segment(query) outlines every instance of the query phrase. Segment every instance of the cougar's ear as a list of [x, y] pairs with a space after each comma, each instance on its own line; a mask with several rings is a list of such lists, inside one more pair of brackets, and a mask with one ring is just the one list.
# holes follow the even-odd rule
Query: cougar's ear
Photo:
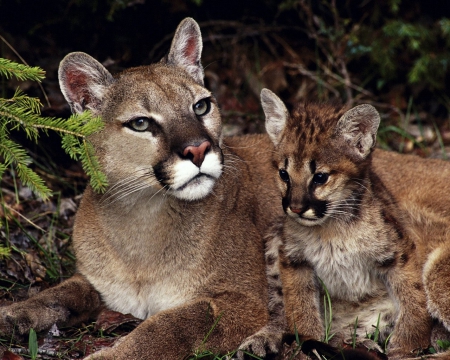
[[377, 130], [380, 122], [380, 116], [376, 109], [372, 105], [366, 104], [359, 105], [347, 111], [339, 120], [337, 124], [336, 131], [338, 136], [342, 136], [356, 154], [364, 158], [370, 153], [372, 148], [375, 146]]
[[166, 59], [166, 63], [184, 68], [195, 80], [197, 82], [203, 85], [204, 72], [200, 61], [202, 49], [202, 39], [200, 29], [197, 23], [191, 18], [185, 18], [179, 25], [175, 33], [175, 35], [172, 41], [171, 47]]
[[281, 99], [271, 91], [267, 89], [262, 89], [261, 94], [261, 101], [262, 105], [265, 115], [265, 124], [266, 130], [268, 134], [275, 146], [277, 146], [281, 140], [282, 135], [288, 118], [289, 117], [289, 113], [285, 105]]
[[105, 91], [110, 84], [114, 82], [112, 75], [96, 60], [87, 54], [80, 52], [75, 52], [69, 54], [61, 61], [58, 72], [60, 87], [63, 94], [66, 100], [69, 104], [73, 113], [80, 113], [87, 109], [91, 110], [94, 114], [98, 114], [100, 110]]

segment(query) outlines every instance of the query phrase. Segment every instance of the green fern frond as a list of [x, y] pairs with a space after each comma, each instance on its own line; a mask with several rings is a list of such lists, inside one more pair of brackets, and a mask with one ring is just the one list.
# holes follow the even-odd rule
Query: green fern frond
[[26, 80], [30, 80], [40, 82], [44, 79], [45, 75], [45, 71], [38, 67], [32, 67], [25, 65], [16, 63], [7, 59], [0, 58], [0, 75], [4, 76], [8, 79], [14, 76], [19, 80], [23, 81]]

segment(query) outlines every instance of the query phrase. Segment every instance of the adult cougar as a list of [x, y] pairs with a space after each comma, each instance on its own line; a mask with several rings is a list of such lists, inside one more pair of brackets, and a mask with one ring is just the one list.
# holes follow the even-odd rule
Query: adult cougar
[[236, 349], [241, 341], [267, 322], [268, 316], [262, 233], [282, 212], [278, 205], [281, 201], [270, 171], [270, 154], [273, 148], [268, 137], [259, 135], [223, 140], [221, 133], [221, 119], [216, 101], [203, 84], [203, 71], [200, 60], [202, 46], [200, 30], [196, 22], [188, 18], [179, 25], [168, 54], [160, 63], [129, 69], [114, 77], [98, 62], [85, 53], [71, 53], [62, 60], [59, 71], [61, 89], [73, 112], [78, 113], [87, 109], [103, 118], [105, 128], [90, 138], [109, 181], [109, 188], [104, 195], [94, 193], [90, 186], [86, 189], [74, 224], [73, 243], [77, 258], [77, 274], [61, 284], [26, 301], [0, 309], [0, 334], [7, 335], [14, 331], [24, 334], [31, 328], [39, 331], [60, 323], [73, 324], [95, 316], [103, 304], [114, 310], [146, 320], [113, 347], [96, 353], [92, 357], [98, 359], [182, 359], [200, 347], [223, 353]]
[[[286, 216], [283, 228], [279, 227], [268, 244], [267, 257], [272, 316], [268, 325], [245, 342], [243, 347], [264, 356], [266, 346], [276, 351], [275, 341], [280, 340], [284, 325], [283, 301], [289, 332], [297, 331], [304, 338], [323, 339], [325, 328], [322, 295], [325, 287], [331, 298], [333, 317], [329, 334], [335, 334], [334, 343], [338, 344], [353, 334], [361, 341], [377, 327], [381, 342], [390, 336], [388, 352], [390, 358], [414, 357], [430, 346], [432, 328], [442, 331], [440, 336], [449, 337], [450, 325], [450, 162], [426, 159], [373, 149], [380, 118], [375, 108], [369, 105], [361, 105], [349, 110], [329, 104], [299, 104], [290, 115], [283, 102], [269, 90], [264, 89], [260, 95], [266, 118], [266, 129], [276, 148], [273, 159]], [[281, 278], [283, 296], [277, 288], [278, 274]], [[450, 357], [448, 353], [436, 356]]]

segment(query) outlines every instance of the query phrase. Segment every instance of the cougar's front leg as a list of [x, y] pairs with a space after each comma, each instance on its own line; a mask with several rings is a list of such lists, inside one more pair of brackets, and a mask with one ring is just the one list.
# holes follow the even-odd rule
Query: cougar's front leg
[[310, 338], [321, 341], [324, 334], [324, 327], [320, 312], [320, 302], [319, 298], [320, 294], [317, 277], [313, 269], [304, 260], [300, 263], [294, 262], [287, 258], [280, 250], [280, 261], [281, 279], [283, 286], [283, 293], [285, 310], [289, 331], [292, 333], [297, 332], [306, 338]]
[[432, 327], [432, 320], [427, 308], [427, 300], [418, 263], [414, 255], [400, 254], [394, 267], [388, 271], [386, 278], [389, 290], [397, 304], [398, 308], [398, 314], [395, 325], [393, 334], [390, 341], [388, 354], [390, 359], [402, 358], [416, 354], [420, 354], [420, 351], [429, 347]]
[[7, 337], [13, 333], [25, 334], [32, 328], [37, 331], [48, 329], [54, 324], [65, 324], [70, 325], [85, 321], [96, 314], [101, 309], [101, 300], [99, 294], [87, 280], [84, 276], [77, 274], [62, 283], [52, 288], [48, 289], [25, 301], [16, 303], [5, 307], [0, 307], [0, 335]]
[[278, 353], [281, 346], [283, 336], [287, 329], [282, 288], [282, 284], [280, 276], [280, 264], [279, 249], [282, 244], [282, 240], [279, 234], [282, 230], [275, 228], [274, 232], [267, 236], [265, 257], [266, 265], [266, 273], [268, 285], [268, 292], [269, 300], [268, 304], [269, 316], [269, 320], [267, 324], [256, 333], [247, 338], [239, 347], [240, 350], [237, 355], [238, 359], [244, 359], [244, 353], [250, 353], [260, 357], [266, 357], [267, 353]]
[[259, 299], [254, 299], [239, 293], [225, 292], [211, 298], [200, 299], [191, 303], [158, 313], [147, 319], [128, 335], [122, 339], [112, 348], [102, 350], [86, 358], [91, 360], [95, 359], [100, 360], [125, 359], [129, 360], [154, 359], [164, 360], [183, 359], [196, 352], [207, 350], [217, 353], [225, 354], [237, 350], [242, 340], [255, 332], [267, 322], [268, 318], [266, 304]]

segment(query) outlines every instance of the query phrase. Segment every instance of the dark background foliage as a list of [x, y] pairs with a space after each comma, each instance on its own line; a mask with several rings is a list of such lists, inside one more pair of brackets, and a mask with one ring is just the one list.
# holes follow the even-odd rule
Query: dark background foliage
[[[56, 72], [59, 60], [70, 51], [84, 51], [103, 62], [113, 72], [124, 68], [158, 61], [167, 51], [173, 31], [184, 17], [191, 16], [200, 23], [205, 41], [203, 63], [209, 71], [211, 87], [226, 85], [238, 100], [246, 97], [249, 90], [254, 92], [256, 105], [241, 103], [237, 110], [255, 114], [259, 111], [258, 98], [260, 87], [271, 85], [287, 101], [325, 100], [336, 97], [351, 104], [365, 100], [378, 101], [384, 106], [390, 104], [405, 114], [411, 101], [411, 109], [419, 112], [423, 110], [438, 118], [446, 118], [450, 101], [448, 96], [450, 56], [450, 12], [445, 7], [445, 2], [416, 0], [347, 1], [243, 0], [216, 1], [208, 0], [103, 0], [74, 0], [70, 1], [40, 0], [1, 0], [0, 5], [0, 32], [30, 65], [40, 65], [47, 73], [47, 81], [43, 84], [52, 99], [53, 110], [67, 109], [57, 89]], [[2, 42], [1, 56], [18, 60]]]

